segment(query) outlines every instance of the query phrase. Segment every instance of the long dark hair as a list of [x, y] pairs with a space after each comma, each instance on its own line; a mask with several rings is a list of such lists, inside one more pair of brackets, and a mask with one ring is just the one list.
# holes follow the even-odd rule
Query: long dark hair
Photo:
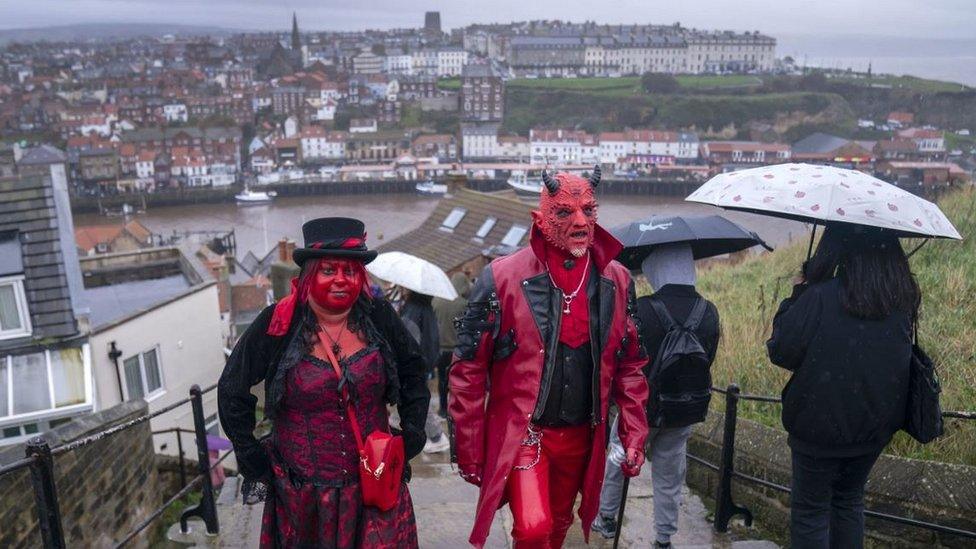
[[896, 312], [907, 313], [912, 319], [916, 317], [921, 298], [920, 289], [911, 270], [907, 257], [897, 237], [888, 231], [858, 226], [834, 225], [826, 229], [814, 255], [804, 266], [804, 279], [811, 284], [824, 281], [836, 276], [842, 285], [841, 304], [848, 313], [858, 318], [877, 320]]

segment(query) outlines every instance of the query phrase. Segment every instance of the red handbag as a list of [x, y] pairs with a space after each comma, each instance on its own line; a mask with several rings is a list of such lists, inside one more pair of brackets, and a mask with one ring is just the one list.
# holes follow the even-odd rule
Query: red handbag
[[[359, 454], [359, 472], [363, 503], [385, 511], [392, 509], [397, 504], [405, 460], [405, 454], [402, 436], [395, 435], [378, 430], [372, 432], [363, 440], [359, 425], [347, 390], [343, 389], [341, 397], [346, 401], [348, 414]], [[325, 345], [326, 352], [339, 379], [342, 380], [342, 372], [337, 359], [329, 346]]]

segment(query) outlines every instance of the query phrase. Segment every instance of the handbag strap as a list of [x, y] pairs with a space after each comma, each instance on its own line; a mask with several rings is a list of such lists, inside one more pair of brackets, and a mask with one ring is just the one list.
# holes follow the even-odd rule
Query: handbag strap
[[[341, 398], [346, 401], [347, 412], [353, 432], [358, 451], [361, 458], [365, 457], [364, 443], [356, 415], [347, 388], [343, 387], [341, 394]], [[328, 345], [323, 345], [340, 383], [341, 383], [343, 375], [339, 362], [332, 350]]]

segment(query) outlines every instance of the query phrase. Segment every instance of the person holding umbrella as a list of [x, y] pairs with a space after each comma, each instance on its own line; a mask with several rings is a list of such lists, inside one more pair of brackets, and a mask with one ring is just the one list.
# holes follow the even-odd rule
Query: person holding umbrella
[[773, 321], [772, 334], [766, 345], [771, 362], [793, 373], [783, 392], [782, 422], [789, 435], [793, 470], [790, 529], [793, 548], [862, 548], [864, 531], [864, 486], [873, 465], [896, 431], [904, 425], [908, 393], [913, 330], [921, 295], [899, 240], [888, 230], [852, 225], [829, 225], [790, 297], [783, 301]]
[[[453, 285], [444, 272], [434, 264], [415, 256], [401, 252], [387, 252], [378, 256], [367, 268], [372, 275], [393, 284], [393, 293], [400, 296], [398, 310], [401, 318], [420, 347], [425, 363], [425, 373], [429, 379], [439, 355], [440, 343], [439, 321], [432, 305], [434, 297], [449, 301], [457, 299], [458, 295]], [[423, 449], [424, 453], [439, 453], [449, 450], [450, 442], [443, 429], [440, 417], [431, 402], [424, 427], [428, 439]]]
[[913, 358], [913, 335], [921, 294], [898, 238], [905, 237], [961, 239], [960, 234], [935, 204], [859, 171], [803, 164], [784, 164], [717, 175], [686, 199], [738, 210], [814, 223], [809, 247], [812, 251], [817, 224], [827, 226], [815, 253], [807, 259], [791, 296], [783, 301], [774, 319], [767, 349], [771, 362], [793, 373], [782, 392], [782, 422], [789, 435], [793, 466], [790, 529], [793, 548], [862, 548], [864, 527], [864, 487], [872, 466], [895, 432], [905, 426]]
[[[696, 291], [695, 260], [739, 251], [763, 243], [756, 235], [720, 216], [657, 217], [632, 223], [613, 231], [625, 246], [618, 258], [626, 267], [640, 269], [655, 294], [637, 299], [637, 314], [641, 336], [651, 361], [646, 371], [651, 392], [647, 409], [650, 432], [648, 438], [653, 490], [655, 547], [670, 548], [670, 539], [677, 531], [681, 491], [685, 481], [687, 444], [693, 425], [704, 420], [709, 406], [711, 381], [710, 368], [717, 351], [720, 334], [720, 321], [717, 307]], [[626, 482], [620, 468], [621, 448], [615, 425], [612, 429], [599, 513], [591, 528], [606, 538], [619, 537]]]

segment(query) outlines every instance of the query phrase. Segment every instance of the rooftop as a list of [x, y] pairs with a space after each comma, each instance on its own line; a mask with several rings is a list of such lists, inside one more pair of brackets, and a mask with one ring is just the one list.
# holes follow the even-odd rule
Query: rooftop
[[147, 312], [215, 282], [204, 278], [178, 248], [166, 247], [85, 257], [80, 260], [85, 286], [83, 292], [90, 306], [90, 322], [94, 331], [108, 327], [120, 321]]

